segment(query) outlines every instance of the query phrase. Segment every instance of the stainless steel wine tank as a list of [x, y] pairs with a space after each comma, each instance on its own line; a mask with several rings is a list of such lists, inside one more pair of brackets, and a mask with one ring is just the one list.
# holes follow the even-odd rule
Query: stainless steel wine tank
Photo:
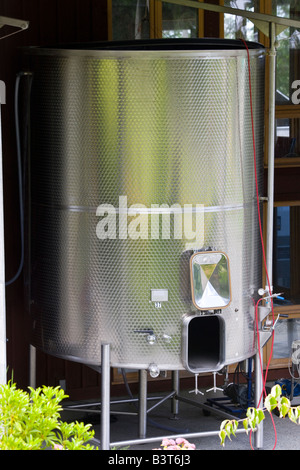
[[[186, 369], [194, 373], [217, 370], [255, 354], [253, 304], [256, 292], [261, 285], [261, 254], [257, 216], [247, 54], [244, 44], [237, 40], [200, 40], [145, 41], [74, 45], [52, 48], [30, 48], [25, 51], [25, 70], [32, 73], [30, 113], [30, 149], [28, 163], [27, 246], [30, 316], [32, 344], [49, 354], [98, 367], [101, 363], [101, 342], [111, 345], [111, 366], [136, 369], [171, 370]], [[262, 166], [263, 156], [264, 49], [258, 43], [248, 43], [250, 55], [258, 186], [261, 195], [263, 180]]]

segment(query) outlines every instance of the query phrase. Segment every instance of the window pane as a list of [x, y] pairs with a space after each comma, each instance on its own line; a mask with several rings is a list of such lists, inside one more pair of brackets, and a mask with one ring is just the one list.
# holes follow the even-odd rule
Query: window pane
[[275, 158], [285, 158], [300, 157], [300, 119], [298, 118], [288, 119], [287, 117], [283, 119], [277, 119], [276, 122], [275, 150]]
[[[257, 28], [255, 28], [253, 23], [245, 18], [227, 14], [224, 14], [224, 37], [227, 39], [235, 39], [242, 38], [249, 41], [258, 41], [258, 32]], [[224, 6], [243, 10], [254, 11], [259, 11], [259, 0], [224, 0]]]
[[274, 299], [274, 304], [279, 305], [287, 305], [300, 304], [300, 206], [285, 206], [274, 208], [274, 247], [273, 270], [273, 284], [275, 293], [283, 293], [284, 300]]
[[[278, 41], [277, 54], [276, 87], [276, 104], [290, 104], [292, 95], [294, 91], [293, 84], [294, 80], [300, 80], [300, 56], [299, 52], [300, 48], [300, 32], [294, 28], [287, 28], [277, 37]], [[300, 2], [297, 0], [272, 0], [272, 14], [277, 16], [296, 19], [300, 20]]]
[[150, 25], [149, 20], [149, 12], [147, 4], [147, 0], [112, 0], [112, 34], [113, 40], [122, 40], [145, 39], [149, 38]]
[[300, 320], [296, 319], [287, 319], [285, 320], [279, 320], [276, 325], [275, 331], [273, 353], [273, 359], [287, 358], [291, 356], [291, 350], [293, 341], [300, 339]]
[[162, 5], [162, 38], [193, 38], [198, 36], [198, 10], [194, 8], [189, 8], [179, 5], [164, 3]]

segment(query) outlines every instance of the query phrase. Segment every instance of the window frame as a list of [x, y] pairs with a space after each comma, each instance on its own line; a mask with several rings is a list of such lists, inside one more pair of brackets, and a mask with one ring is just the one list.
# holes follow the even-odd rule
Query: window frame
[[[300, 316], [300, 304], [294, 304], [292, 305], [282, 306], [278, 306], [274, 307], [274, 313], [279, 314], [277, 313], [288, 314], [299, 314]], [[290, 207], [295, 206], [300, 207], [300, 201], [290, 200], [292, 201], [279, 201], [281, 202], [275, 201], [274, 204], [274, 208], [277, 207], [283, 207], [288, 206]]]
[[[162, 38], [162, 1], [158, 0], [149, 0], [150, 31], [150, 39], [158, 39]], [[112, 22], [113, 0], [107, 0], [107, 12], [108, 34], [108, 40], [113, 40]], [[204, 10], [198, 9], [198, 37], [205, 37], [205, 23], [204, 18], [205, 14], [209, 14], [211, 12], [204, 12]], [[219, 37], [223, 37], [224, 34], [223, 21], [219, 20]], [[208, 0], [196, 0], [202, 2]], [[217, 15], [216, 13], [213, 15]]]

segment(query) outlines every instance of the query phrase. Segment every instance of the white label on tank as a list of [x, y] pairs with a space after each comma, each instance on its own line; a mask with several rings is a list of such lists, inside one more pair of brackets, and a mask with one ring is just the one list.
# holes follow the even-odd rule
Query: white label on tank
[[156, 302], [163, 302], [168, 301], [168, 290], [166, 289], [151, 289], [151, 301]]

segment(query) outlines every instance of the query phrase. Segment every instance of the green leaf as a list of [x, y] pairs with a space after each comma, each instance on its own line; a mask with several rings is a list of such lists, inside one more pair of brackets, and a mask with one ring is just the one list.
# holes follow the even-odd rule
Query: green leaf
[[243, 420], [243, 426], [246, 431], [247, 435], [248, 433], [249, 428], [248, 424], [248, 420], [247, 418]]
[[22, 433], [23, 429], [21, 423], [17, 421], [16, 421], [14, 425], [14, 427], [17, 432]]
[[300, 425], [300, 406], [296, 406], [298, 407], [291, 407], [288, 412], [288, 416], [290, 420], [296, 424]]
[[232, 428], [232, 422], [230, 421], [226, 424], [225, 429], [226, 433], [229, 439], [231, 440]]
[[224, 429], [226, 425], [229, 421], [228, 419], [224, 420], [223, 420], [220, 426], [220, 430], [223, 430]]
[[231, 441], [231, 435], [235, 436], [236, 431], [238, 426], [238, 422], [235, 420], [227, 420], [229, 419], [225, 420], [221, 423], [219, 435], [221, 441], [221, 445], [225, 446], [224, 445], [225, 439], [227, 436]]
[[219, 432], [219, 436], [221, 441], [221, 445], [224, 446], [225, 446], [226, 431], [224, 429]]
[[280, 385], [277, 384], [273, 386], [271, 390], [270, 395], [271, 395], [277, 399], [279, 399], [282, 393], [282, 389], [281, 389]]
[[247, 410], [246, 415], [248, 418], [248, 422], [249, 426], [253, 429], [256, 427], [255, 416], [256, 411], [255, 408], [251, 407], [250, 406]]
[[285, 417], [289, 410], [291, 406], [289, 399], [286, 397], [282, 397], [279, 403], [278, 404], [278, 408], [280, 412], [280, 417]]
[[254, 430], [257, 425], [265, 418], [263, 410], [254, 408], [255, 407], [249, 407], [246, 413], [248, 423], [252, 430]]
[[270, 412], [276, 408], [277, 406], [277, 401], [276, 397], [271, 394], [270, 394], [265, 398], [265, 402], [264, 402], [266, 409]]
[[299, 412], [299, 410], [295, 407], [291, 407], [288, 411], [288, 416], [290, 420], [296, 424], [298, 424]]
[[257, 419], [258, 419], [257, 424], [258, 424], [265, 419], [265, 415], [263, 411], [264, 410], [258, 409], [257, 412], [258, 410]]
[[232, 423], [232, 433], [235, 438], [236, 435], [236, 431], [238, 427], [238, 425], [237, 421], [233, 420]]

